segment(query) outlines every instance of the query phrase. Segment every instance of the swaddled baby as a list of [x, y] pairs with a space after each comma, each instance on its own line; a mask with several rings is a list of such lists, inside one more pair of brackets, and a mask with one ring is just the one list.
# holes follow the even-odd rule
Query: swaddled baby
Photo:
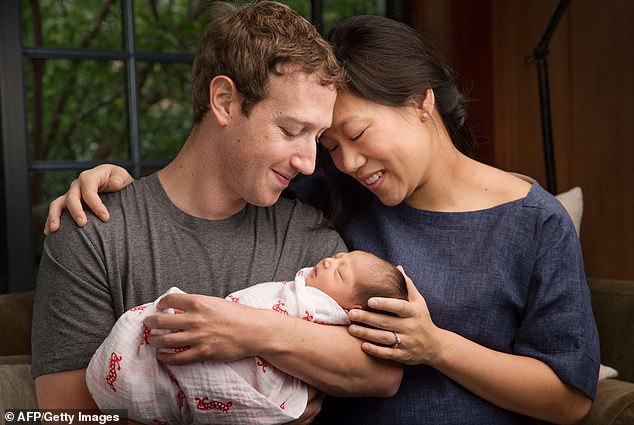
[[[154, 302], [132, 308], [120, 317], [106, 339], [93, 356], [86, 372], [86, 380], [89, 391], [100, 409], [127, 409], [129, 418], [141, 422], [156, 424], [196, 423], [233, 424], [268, 424], [285, 423], [297, 418], [304, 412], [307, 402], [307, 385], [301, 381], [276, 369], [259, 356], [231, 362], [206, 361], [185, 365], [168, 365], [158, 361], [155, 348], [147, 343], [152, 331], [143, 324], [144, 318], [158, 313], [156, 306], [162, 297], [171, 293], [183, 293], [177, 288], [172, 288]], [[356, 308], [367, 308], [367, 299], [376, 296], [407, 299], [404, 277], [395, 267], [373, 255], [362, 251], [354, 251], [321, 260], [316, 266], [299, 270], [293, 281], [271, 282], [259, 284], [230, 294], [225, 299], [254, 307], [271, 309], [283, 314], [322, 324], [345, 325], [350, 324], [345, 310]], [[186, 348], [170, 349], [177, 352]]]

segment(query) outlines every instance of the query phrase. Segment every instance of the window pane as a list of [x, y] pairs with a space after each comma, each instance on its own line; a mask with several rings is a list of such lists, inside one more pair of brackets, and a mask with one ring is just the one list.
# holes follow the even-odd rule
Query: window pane
[[[286, 4], [308, 20], [311, 21], [311, 9], [310, 0], [275, 0], [281, 3]], [[253, 3], [253, 0], [234, 0], [231, 2], [238, 4]]]
[[78, 160], [127, 159], [129, 155], [128, 130], [128, 121], [125, 91], [125, 64], [120, 61], [83, 61], [31, 59], [25, 65], [25, 83], [27, 87], [27, 105], [30, 152], [32, 160]]
[[311, 21], [311, 9], [310, 0], [281, 0], [280, 2], [285, 4], [292, 8], [309, 21]]
[[98, 1], [94, 0], [48, 0], [30, 1], [22, 0], [22, 17], [24, 36], [24, 45], [32, 46], [113, 49], [120, 50], [122, 46], [121, 5], [119, 0]]
[[32, 193], [32, 229], [34, 252], [34, 266], [38, 265], [40, 260], [44, 238], [43, 231], [47, 215], [50, 202], [60, 195], [66, 192], [71, 182], [78, 174], [76, 171], [63, 171], [59, 172], [30, 172]]
[[143, 159], [149, 160], [158, 159], [170, 159], [174, 157], [188, 136], [192, 126], [191, 82], [191, 64], [140, 63], [138, 69], [140, 90], [139, 116]]
[[324, 0], [323, 2], [324, 18], [324, 34], [326, 34], [333, 25], [343, 19], [351, 16], [364, 14], [369, 15], [385, 15], [385, 0]]
[[194, 53], [198, 41], [211, 15], [207, 0], [173, 0], [169, 1], [135, 1], [136, 46], [139, 51]]

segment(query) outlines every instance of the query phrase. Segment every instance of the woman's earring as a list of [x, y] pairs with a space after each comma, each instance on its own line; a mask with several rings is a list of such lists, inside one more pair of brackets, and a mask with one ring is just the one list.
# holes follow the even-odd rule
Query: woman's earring
[[423, 112], [422, 117], [424, 121], [428, 120], [430, 116], [428, 112], [424, 111], [426, 112]]

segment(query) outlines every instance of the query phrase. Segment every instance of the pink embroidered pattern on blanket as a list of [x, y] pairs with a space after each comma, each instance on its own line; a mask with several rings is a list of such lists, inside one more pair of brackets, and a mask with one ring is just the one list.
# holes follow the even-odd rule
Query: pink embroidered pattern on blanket
[[205, 397], [201, 399], [197, 397], [194, 399], [198, 402], [197, 409], [202, 410], [219, 410], [227, 414], [233, 405], [232, 401], [228, 401], [225, 403], [215, 400], [207, 401], [209, 397]]
[[150, 335], [151, 337], [151, 328], [146, 327], [148, 326], [143, 325], [143, 334], [140, 341], [140, 345], [148, 344], [148, 339]]
[[145, 305], [141, 305], [133, 307], [128, 311], [132, 311], [131, 312], [137, 311], [141, 311], [145, 310], [148, 306], [147, 304]]
[[256, 366], [261, 367], [262, 371], [262, 373], [266, 373], [266, 367], [269, 366], [269, 363], [264, 359], [260, 357], [258, 357], [257, 358], [257, 359], [261, 360], [256, 362]]
[[284, 301], [285, 300], [278, 300], [278, 303], [273, 305], [272, 309], [277, 312], [287, 315], [289, 314], [287, 310], [284, 308], [286, 305]]
[[117, 370], [121, 371], [121, 367], [120, 363], [122, 359], [122, 356], [118, 356], [115, 352], [112, 352], [109, 361], [109, 372], [106, 378], [106, 381], [110, 387], [113, 392], [117, 391], [114, 384], [117, 378]]

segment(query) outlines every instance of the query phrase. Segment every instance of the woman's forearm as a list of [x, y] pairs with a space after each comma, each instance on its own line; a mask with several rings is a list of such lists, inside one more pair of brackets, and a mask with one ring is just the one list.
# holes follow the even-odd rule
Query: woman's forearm
[[318, 324], [269, 312], [262, 311], [262, 320], [256, 325], [263, 330], [275, 329], [275, 338], [259, 339], [257, 349], [261, 356], [279, 369], [300, 379], [330, 395], [341, 396], [371, 396], [388, 397], [394, 395], [400, 386], [403, 370], [402, 366], [396, 362], [381, 360], [366, 354], [359, 348], [362, 341], [350, 335], [345, 326], [334, 326]]
[[467, 389], [496, 405], [509, 410], [555, 423], [575, 423], [586, 415], [591, 405], [591, 400], [580, 391], [564, 383], [547, 364], [533, 358], [498, 352], [484, 347], [451, 332], [443, 331], [437, 357], [433, 359], [431, 365]]

